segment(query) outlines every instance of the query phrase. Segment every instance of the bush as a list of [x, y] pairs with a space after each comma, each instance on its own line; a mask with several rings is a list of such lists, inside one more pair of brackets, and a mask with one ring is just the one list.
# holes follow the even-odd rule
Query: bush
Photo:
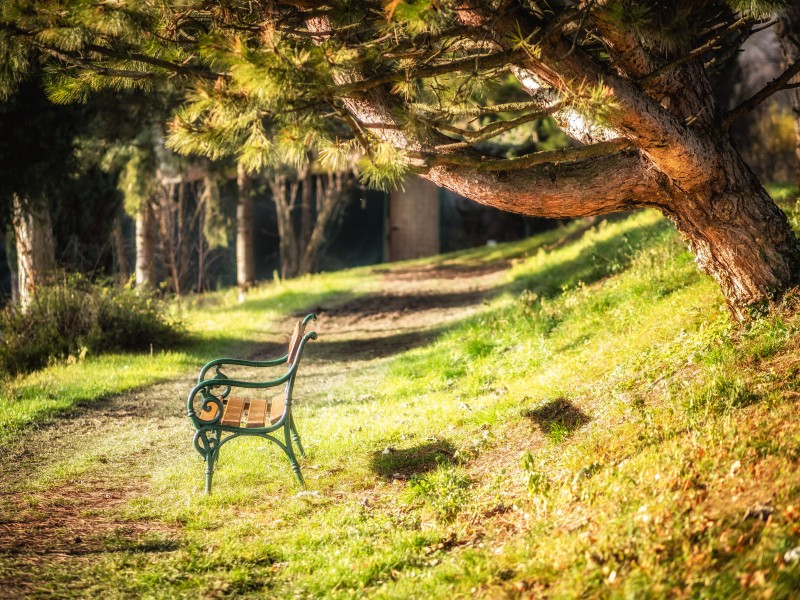
[[164, 303], [151, 293], [144, 293], [118, 287], [92, 283], [81, 276], [73, 275], [66, 278], [60, 283], [40, 288], [31, 304], [23, 313], [17, 305], [9, 305], [0, 314], [0, 329], [2, 336], [0, 347], [0, 370], [13, 374], [30, 371], [42, 367], [55, 359], [107, 352], [149, 350], [152, 346], [161, 349], [179, 344], [185, 337], [184, 329], [178, 321], [164, 316]]

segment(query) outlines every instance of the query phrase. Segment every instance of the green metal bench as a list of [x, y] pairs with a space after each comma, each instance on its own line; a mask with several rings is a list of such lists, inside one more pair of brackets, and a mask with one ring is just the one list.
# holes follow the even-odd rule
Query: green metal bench
[[[207, 363], [200, 372], [197, 385], [189, 393], [187, 404], [188, 415], [196, 429], [193, 440], [194, 446], [205, 460], [205, 491], [210, 494], [214, 468], [221, 447], [230, 440], [242, 436], [262, 437], [278, 445], [288, 457], [295, 475], [300, 485], [304, 485], [302, 473], [293, 447], [293, 443], [301, 457], [305, 455], [292, 414], [292, 393], [298, 368], [306, 343], [317, 338], [316, 331], [304, 333], [307, 322], [317, 319], [314, 314], [309, 314], [295, 326], [287, 354], [277, 359], [262, 361], [245, 360], [232, 358], [218, 358]], [[233, 366], [254, 367], [270, 367], [288, 364], [288, 370], [282, 376], [266, 381], [247, 381], [231, 379], [222, 371], [223, 367]], [[264, 389], [274, 387], [284, 385], [282, 392], [270, 398], [262, 396], [250, 398], [230, 396], [233, 389]], [[283, 429], [283, 441], [273, 435]], [[215, 376], [207, 379], [207, 373], [213, 368]]]

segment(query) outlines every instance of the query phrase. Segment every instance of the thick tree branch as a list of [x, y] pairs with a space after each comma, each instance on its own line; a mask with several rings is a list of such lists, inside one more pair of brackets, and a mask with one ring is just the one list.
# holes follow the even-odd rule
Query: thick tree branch
[[433, 77], [451, 73], [469, 71], [477, 71], [501, 67], [507, 64], [519, 52], [514, 50], [507, 50], [488, 55], [482, 55], [449, 61], [445, 63], [413, 69], [391, 72], [356, 81], [334, 88], [333, 92], [335, 96], [344, 97], [367, 91], [391, 83], [396, 83], [411, 79]]
[[[391, 126], [372, 130], [380, 139], [406, 151], [415, 161], [416, 170], [424, 171], [423, 176], [437, 184], [481, 203], [509, 211], [533, 216], [560, 217], [591, 215], [630, 209], [639, 206], [654, 205], [666, 200], [661, 176], [654, 170], [645, 169], [643, 157], [637, 151], [619, 151], [619, 147], [594, 147], [575, 154], [571, 149], [557, 155], [548, 153], [547, 160], [537, 166], [512, 171], [493, 169], [480, 170], [472, 163], [427, 166], [423, 158], [437, 146], [447, 142], [446, 138], [433, 130], [417, 136], [402, 128], [396, 99], [386, 89], [374, 88], [360, 97], [342, 99], [346, 110], [362, 123], [383, 123]], [[334, 69], [333, 76], [337, 85], [343, 86], [362, 79], [362, 74], [352, 69]], [[326, 18], [315, 18], [308, 21], [309, 31], [330, 31], [330, 26]], [[573, 162], [551, 163], [555, 156], [572, 158]], [[457, 161], [456, 155], [470, 155], [464, 152], [447, 154], [449, 159]], [[525, 159], [538, 164], [543, 156]]]
[[666, 200], [661, 187], [662, 183], [654, 172], [645, 170], [643, 158], [638, 152], [625, 151], [571, 163], [566, 163], [542, 168], [513, 171], [476, 172], [472, 166], [437, 166], [424, 173], [423, 177], [442, 187], [483, 204], [507, 211], [525, 215], [558, 218], [599, 215], [647, 206], [658, 206]]
[[532, 71], [512, 65], [511, 71], [526, 91], [533, 96], [541, 98], [548, 98], [553, 105], [562, 107], [555, 111], [551, 115], [562, 130], [570, 137], [584, 144], [590, 144], [608, 141], [619, 138], [620, 134], [607, 126], [593, 121], [581, 114], [564, 101], [563, 97], [556, 89], [545, 87], [541, 80]]
[[782, 74], [771, 81], [750, 98], [727, 113], [724, 118], [723, 124], [726, 128], [734, 121], [755, 108], [775, 93], [789, 87], [788, 83], [796, 74], [800, 73], [800, 60], [786, 69]]
[[567, 148], [556, 150], [531, 153], [523, 156], [507, 159], [494, 158], [468, 153], [443, 153], [436, 150], [432, 152], [410, 152], [411, 157], [423, 159], [427, 168], [442, 165], [471, 167], [475, 172], [489, 172], [529, 170], [535, 167], [558, 165], [564, 163], [575, 163], [610, 155], [631, 148], [631, 144], [626, 139], [613, 141], [575, 148]]
[[[528, 55], [512, 70], [528, 89], [538, 89], [543, 84], [563, 94], [566, 100], [574, 98], [582, 102], [592, 102], [588, 90], [601, 90], [614, 108], [604, 115], [609, 126], [618, 136], [628, 138], [650, 158], [655, 166], [686, 190], [699, 189], [707, 184], [713, 173], [708, 172], [708, 157], [717, 154], [709, 137], [688, 127], [680, 113], [674, 114], [634, 82], [624, 77], [609, 73], [605, 65], [578, 48], [569, 55], [569, 42], [559, 36], [552, 36], [545, 40], [537, 40], [538, 55]], [[513, 47], [520, 34], [536, 31], [537, 23], [521, 11], [498, 16], [490, 13], [483, 3], [471, 2], [471, 10], [463, 9], [458, 13], [463, 23], [475, 27], [477, 36], [489, 36], [498, 49]], [[570, 122], [564, 129], [569, 133], [575, 130], [587, 129], [587, 119], [576, 113], [576, 126], [569, 130]], [[707, 82], [699, 72], [690, 79], [701, 85]], [[692, 106], [695, 99], [705, 94], [686, 92]], [[694, 70], [703, 68], [690, 63]]]

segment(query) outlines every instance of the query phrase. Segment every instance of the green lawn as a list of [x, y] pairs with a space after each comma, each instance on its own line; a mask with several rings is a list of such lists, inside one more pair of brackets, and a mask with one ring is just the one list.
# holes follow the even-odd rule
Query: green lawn
[[[181, 353], [103, 357], [52, 367], [11, 384], [2, 409], [6, 449], [14, 459], [5, 469], [0, 518], [11, 524], [43, 520], [65, 529], [0, 554], [0, 576], [31, 595], [126, 597], [415, 597], [793, 597], [800, 585], [800, 562], [789, 552], [800, 545], [800, 425], [796, 417], [799, 320], [793, 299], [743, 330], [730, 323], [715, 283], [698, 273], [691, 257], [668, 222], [653, 212], [640, 212], [581, 231], [579, 223], [521, 242], [421, 261], [308, 278], [282, 287], [265, 286], [240, 306], [229, 292], [181, 307], [199, 337], [195, 347]], [[292, 320], [285, 315], [323, 304], [319, 341], [309, 345], [300, 376], [296, 416], [309, 456], [302, 463], [308, 486], [300, 491], [281, 452], [255, 440], [239, 440], [224, 446], [212, 496], [202, 495], [203, 462], [190, 446], [191, 428], [182, 413], [191, 370], [218, 352], [250, 351]], [[381, 316], [348, 312], [371, 295], [396, 288], [409, 295], [408, 273], [439, 277], [418, 304], [419, 320], [407, 326], [402, 311]], [[488, 286], [479, 298], [464, 292], [470, 277]], [[103, 401], [97, 399], [164, 380], [162, 384]], [[60, 410], [90, 402], [66, 419], [53, 419]], [[77, 522], [86, 531], [69, 551]], [[57, 425], [30, 428], [45, 416]], [[97, 500], [97, 489], [113, 498]]]

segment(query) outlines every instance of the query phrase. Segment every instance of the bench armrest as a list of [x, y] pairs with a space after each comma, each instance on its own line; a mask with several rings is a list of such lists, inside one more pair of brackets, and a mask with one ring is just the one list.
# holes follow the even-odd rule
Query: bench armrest
[[195, 420], [197, 414], [194, 407], [195, 397], [200, 393], [203, 399], [202, 406], [202, 410], [208, 410], [212, 404], [217, 404], [218, 414], [222, 415], [222, 402], [218, 397], [210, 393], [210, 388], [217, 387], [223, 387], [227, 388], [226, 392], [223, 397], [227, 395], [227, 391], [234, 387], [245, 388], [265, 388], [274, 387], [286, 383], [292, 376], [295, 370], [294, 367], [280, 377], [272, 380], [258, 382], [234, 380], [218, 377], [201, 381], [190, 391], [187, 401], [187, 415]]
[[[291, 383], [299, 365], [299, 360], [308, 341], [317, 339], [317, 333], [313, 331], [305, 334], [300, 340], [296, 357], [285, 374], [275, 379], [264, 381], [250, 381], [229, 379], [217, 369], [217, 374], [213, 378], [200, 380], [191, 390], [187, 399], [187, 414], [198, 428], [202, 420], [198, 418], [194, 405], [197, 394], [201, 394], [202, 398], [201, 410], [205, 412], [212, 412], [212, 404], [216, 409], [215, 416], [212, 422], [218, 421], [223, 412], [223, 399], [228, 396], [232, 388], [239, 388], [260, 389], [274, 387], [282, 384], [289, 383], [287, 390], [287, 407], [291, 402]], [[281, 362], [286, 362], [286, 357], [272, 361], [243, 361], [235, 359], [237, 364], [258, 362], [263, 363], [281, 364]], [[213, 394], [210, 390], [215, 387], [225, 388], [221, 394]], [[204, 367], [203, 375], [207, 367], [212, 366], [219, 361], [224, 361], [229, 359], [217, 359]]]
[[[207, 372], [212, 368], [216, 367], [216, 372], [217, 376], [223, 376], [220, 372], [219, 367], [226, 365], [253, 367], [267, 367], [280, 365], [286, 363], [289, 359], [288, 353], [283, 356], [275, 359], [258, 361], [256, 360], [249, 360], [234, 358], [218, 358], [211, 361], [204, 365], [199, 374], [198, 379], [198, 383], [202, 382], [205, 378]], [[299, 332], [303, 332], [308, 322], [318, 319], [315, 314], [310, 313], [301, 321]], [[317, 339], [315, 334], [313, 339]]]
[[[198, 383], [203, 381], [207, 372], [212, 368], [227, 365], [254, 367], [267, 367], [280, 365], [286, 363], [288, 359], [288, 354], [275, 359], [261, 361], [232, 358], [218, 358], [211, 361], [204, 365], [199, 374], [198, 379]], [[219, 374], [219, 368], [216, 373]]]

